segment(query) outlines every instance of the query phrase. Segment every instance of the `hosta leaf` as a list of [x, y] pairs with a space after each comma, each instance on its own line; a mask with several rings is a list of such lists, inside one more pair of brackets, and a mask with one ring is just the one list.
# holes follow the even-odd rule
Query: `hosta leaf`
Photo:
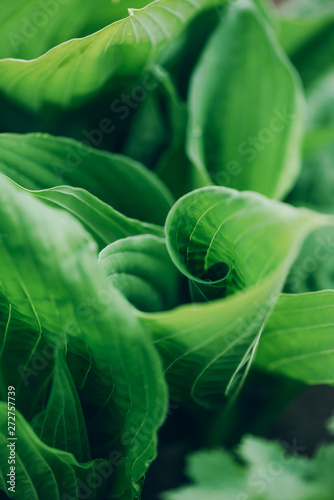
[[51, 392], [45, 409], [41, 412], [35, 415], [31, 422], [32, 429], [44, 443], [55, 448], [72, 453], [79, 462], [85, 462], [91, 459], [87, 431], [79, 399], [72, 378], [71, 374], [67, 366], [64, 354], [61, 350], [57, 351], [55, 366], [53, 375]]
[[[140, 482], [155, 454], [157, 428], [161, 425], [166, 409], [166, 388], [162, 375], [160, 361], [146, 332], [135, 317], [131, 308], [115, 290], [107, 286], [97, 263], [97, 246], [90, 236], [76, 220], [64, 211], [46, 206], [27, 193], [21, 191], [3, 177], [0, 188], [0, 231], [9, 236], [2, 239], [0, 249], [1, 293], [22, 314], [37, 321], [41, 328], [57, 334], [81, 339], [90, 353], [95, 375], [107, 394], [107, 398], [99, 409], [99, 414], [109, 413], [108, 423], [103, 438], [107, 453], [100, 458], [109, 457], [111, 450], [118, 450], [120, 462], [110, 478], [110, 498], [127, 493], [127, 498], [132, 498], [140, 489]], [[99, 426], [94, 431], [99, 433]]]
[[[302, 96], [299, 83], [291, 65], [282, 51], [269, 25], [256, 8], [250, 1], [234, 3], [208, 43], [196, 68], [192, 80], [190, 92], [190, 122], [188, 134], [188, 152], [198, 171], [194, 183], [201, 185], [212, 182], [241, 190], [250, 189], [274, 198], [282, 198], [294, 183], [299, 170], [299, 153], [302, 125]], [[266, 67], [266, 76], [259, 79], [263, 67]]]
[[[213, 187], [200, 189], [181, 198], [172, 209], [166, 224], [167, 245], [173, 261], [183, 274], [206, 296], [209, 292], [212, 298], [226, 297], [209, 303], [187, 305], [166, 313], [141, 315], [141, 319], [153, 332], [155, 343], [163, 357], [172, 394], [175, 399], [185, 399], [190, 395], [199, 403], [208, 406], [218, 405], [224, 393], [229, 395], [237, 388], [241, 377], [247, 370], [264, 323], [277, 298], [289, 270], [307, 233], [322, 224], [333, 224], [333, 219], [305, 210], [297, 210], [290, 206], [271, 201], [256, 193], [235, 191], [225, 188]], [[178, 384], [181, 376], [183, 384]]]
[[297, 295], [283, 294], [278, 301], [274, 310], [267, 323], [260, 341], [255, 365], [263, 370], [291, 377], [307, 384], [329, 384], [334, 385], [334, 346], [333, 339], [334, 317], [334, 291], [324, 291]]
[[[0, 462], [0, 488], [8, 493], [8, 497], [16, 499], [39, 500], [44, 497], [53, 500], [73, 500], [81, 497], [84, 491], [88, 491], [92, 500], [103, 498], [104, 486], [105, 481], [100, 471], [106, 467], [102, 460], [83, 463], [78, 463], [74, 456], [69, 453], [58, 450], [46, 445], [39, 439], [30, 426], [20, 413], [16, 410], [16, 441], [8, 441], [8, 425], [7, 404], [0, 401], [0, 439], [1, 443]], [[9, 470], [8, 458], [9, 454], [8, 443], [15, 443], [15, 493], [7, 490], [10, 484], [6, 484]]]
[[137, 77], [149, 63], [157, 57], [172, 36], [179, 32], [182, 28], [199, 10], [212, 2], [212, 0], [156, 0], [142, 9], [129, 9], [129, 17], [116, 22], [97, 32], [84, 38], [71, 40], [55, 47], [45, 54], [34, 60], [5, 59], [0, 62], [0, 91], [30, 109], [40, 110], [45, 103], [65, 108], [77, 105], [104, 88], [118, 88], [121, 79]]
[[[117, 3], [106, 0], [98, 0], [94, 3], [83, 3], [79, 0], [67, 0], [63, 1], [49, 0], [42, 3], [38, 0], [15, 0], [9, 5], [2, 0], [0, 6], [3, 11], [1, 22], [0, 47], [0, 58], [13, 57], [23, 59], [34, 59], [53, 47], [70, 39], [88, 35], [105, 27], [106, 25], [128, 16], [128, 10], [129, 2], [121, 2]], [[146, 0], [131, 0], [131, 8], [141, 8], [150, 2]]]
[[50, 136], [45, 134], [0, 134], [0, 172], [6, 175], [24, 188], [32, 190], [41, 190], [62, 185], [67, 185], [85, 189], [126, 216], [157, 224], [164, 224], [167, 214], [173, 203], [173, 198], [161, 181], [151, 172], [135, 161], [123, 156], [97, 150], [71, 139]]
[[108, 280], [135, 306], [140, 310], [153, 312], [174, 307], [178, 303], [180, 275], [169, 257], [164, 240], [153, 236], [144, 235], [122, 239], [108, 246], [100, 254], [99, 261], [104, 270]]

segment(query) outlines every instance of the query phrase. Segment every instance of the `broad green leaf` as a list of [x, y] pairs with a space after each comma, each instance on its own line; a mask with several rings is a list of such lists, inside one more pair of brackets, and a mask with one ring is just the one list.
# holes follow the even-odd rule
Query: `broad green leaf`
[[173, 203], [173, 198], [160, 180], [142, 165], [127, 157], [98, 150], [71, 139], [50, 136], [45, 134], [0, 134], [0, 172], [6, 175], [24, 188], [32, 190], [41, 190], [55, 187], [61, 185], [67, 185], [85, 189], [126, 216], [157, 224], [164, 224], [167, 214]]
[[255, 365], [265, 371], [287, 376], [301, 381], [307, 384], [334, 384], [334, 355], [333, 338], [334, 316], [334, 291], [322, 291], [318, 292], [294, 295], [283, 294], [277, 303], [275, 308], [266, 325], [259, 344]]
[[[208, 184], [213, 181], [217, 184], [242, 190], [250, 189], [274, 198], [282, 198], [293, 185], [299, 172], [299, 153], [303, 119], [302, 106], [302, 95], [299, 82], [291, 65], [282, 51], [270, 26], [251, 1], [234, 3], [208, 43], [193, 74], [190, 92], [190, 119], [187, 148], [189, 156], [198, 169], [194, 180], [195, 186]], [[266, 68], [265, 76], [262, 68]]]
[[334, 485], [331, 467], [334, 456], [334, 445], [322, 445], [311, 460], [297, 454], [305, 449], [294, 441], [293, 446], [286, 442], [284, 447], [279, 443], [267, 441], [258, 437], [246, 436], [233, 455], [225, 449], [205, 450], [194, 453], [189, 456], [187, 462], [186, 474], [192, 484], [185, 486], [174, 491], [164, 493], [162, 497], [165, 500], [216, 500], [289, 500], [331, 500]]
[[55, 47], [41, 57], [29, 61], [17, 59], [3, 59], [0, 63], [0, 92], [32, 110], [40, 110], [46, 104], [64, 108], [77, 106], [104, 88], [113, 89], [119, 88], [120, 82], [127, 78], [132, 79], [138, 77], [149, 63], [156, 59], [171, 37], [177, 34], [194, 16], [201, 9], [211, 4], [214, 0], [157, 0], [140, 9], [129, 9], [129, 16], [112, 24], [97, 32], [84, 38], [70, 40]]
[[134, 306], [143, 311], [153, 312], [171, 308], [177, 305], [180, 293], [179, 287], [180, 283], [180, 275], [171, 260], [167, 251], [166, 245], [163, 239], [148, 235], [122, 239], [108, 246], [100, 253], [99, 261], [108, 279]]
[[163, 421], [166, 409], [166, 389], [162, 374], [160, 361], [147, 333], [134, 315], [133, 310], [115, 290], [107, 286], [98, 266], [97, 245], [77, 220], [64, 211], [46, 206], [29, 194], [22, 191], [3, 177], [0, 188], [0, 232], [9, 235], [2, 239], [0, 249], [1, 293], [21, 314], [38, 322], [41, 328], [59, 335], [80, 339], [91, 355], [93, 368], [92, 374], [105, 392], [106, 398], [94, 416], [97, 422], [103, 418], [107, 424], [102, 431], [98, 425], [93, 428], [105, 446], [105, 455], [93, 455], [108, 459], [112, 450], [118, 450], [119, 465], [110, 478], [110, 499], [124, 494], [124, 498], [133, 498], [139, 492], [142, 479], [156, 452], [156, 432]]
[[[104, 498], [105, 481], [103, 474], [108, 463], [98, 460], [79, 464], [72, 454], [45, 445], [36, 435], [29, 424], [19, 412], [15, 411], [16, 423], [15, 433], [17, 441], [8, 441], [8, 426], [7, 403], [0, 402], [0, 440], [1, 444], [0, 461], [0, 489], [8, 493], [8, 498], [31, 500], [38, 500], [45, 498], [52, 500], [75, 500], [88, 491], [92, 500]], [[15, 492], [7, 490], [11, 485], [7, 483], [10, 466], [8, 462], [10, 444], [15, 445], [15, 474]]]
[[106, 0], [97, 0], [93, 3], [87, 2], [83, 3], [79, 0], [47, 0], [43, 2], [36, 0], [14, 0], [9, 4], [5, 0], [1, 0], [0, 7], [3, 13], [1, 20], [0, 49], [0, 58], [13, 57], [23, 59], [32, 59], [38, 57], [55, 46], [70, 39], [88, 35], [103, 28], [107, 25], [128, 16], [128, 7], [137, 8], [143, 7], [149, 2], [145, 0], [135, 0], [118, 2], [113, 2]]
[[[318, 226], [334, 223], [332, 218], [270, 200], [256, 193], [235, 191], [227, 188], [211, 187], [192, 192], [179, 200], [170, 212], [166, 226], [167, 246], [174, 263], [202, 294], [219, 299], [208, 303], [185, 305], [167, 313], [141, 314], [141, 319], [153, 332], [155, 344], [163, 357], [172, 395], [176, 400], [187, 399], [190, 395], [199, 403], [210, 407], [220, 404], [224, 394], [231, 395], [237, 388], [251, 362], [264, 323], [273, 307], [282, 288], [289, 269], [294, 261], [307, 234]], [[178, 384], [181, 376], [183, 384]]]
[[90, 449], [86, 427], [79, 399], [71, 375], [67, 366], [64, 354], [61, 350], [57, 350], [54, 372], [52, 379], [52, 386], [49, 398], [45, 409], [39, 413], [35, 415], [31, 422], [31, 425], [34, 431], [43, 442], [49, 446], [68, 452], [74, 455], [78, 462], [85, 462], [91, 459]]

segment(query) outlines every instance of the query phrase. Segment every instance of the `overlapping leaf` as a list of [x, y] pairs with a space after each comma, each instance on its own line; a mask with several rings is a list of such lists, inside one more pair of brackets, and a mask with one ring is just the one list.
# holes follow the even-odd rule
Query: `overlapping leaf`
[[[177, 399], [183, 399], [190, 395], [199, 403], [210, 406], [219, 404], [224, 393], [231, 394], [237, 387], [251, 360], [265, 320], [273, 307], [282, 288], [288, 271], [294, 260], [306, 235], [320, 224], [332, 224], [333, 220], [305, 210], [299, 210], [250, 192], [239, 192], [225, 188], [203, 188], [180, 199], [172, 209], [167, 221], [166, 230], [168, 249], [175, 264], [203, 297], [217, 298], [210, 303], [183, 306], [170, 312], [150, 315], [142, 315], [142, 319], [153, 331], [155, 342], [164, 359], [167, 375], [173, 396]], [[183, 385], [178, 384], [182, 375]]]
[[[166, 402], [166, 389], [162, 376], [160, 362], [147, 334], [140, 325], [127, 304], [118, 293], [106, 286], [97, 263], [97, 247], [89, 235], [75, 219], [65, 212], [45, 206], [28, 194], [22, 192], [3, 177], [0, 190], [1, 231], [9, 236], [2, 240], [0, 248], [1, 276], [1, 293], [20, 313], [37, 322], [41, 328], [60, 335], [82, 339], [92, 358], [93, 374], [104, 389], [107, 396], [100, 409], [101, 419], [107, 413], [112, 415], [104, 432], [104, 444], [108, 454], [113, 450], [119, 450], [120, 465], [113, 473], [109, 488], [111, 497], [124, 494], [124, 498], [131, 498], [138, 493], [140, 481], [155, 454], [156, 432], [164, 417]], [[150, 421], [149, 431], [145, 424], [149, 417]], [[50, 252], [54, 258], [49, 259]]]

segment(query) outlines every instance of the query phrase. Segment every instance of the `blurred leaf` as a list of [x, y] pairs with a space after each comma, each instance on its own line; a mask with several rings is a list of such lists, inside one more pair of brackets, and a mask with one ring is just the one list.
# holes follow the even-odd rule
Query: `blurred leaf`
[[38, 57], [53, 47], [70, 39], [90, 34], [105, 27], [106, 25], [128, 16], [128, 11], [124, 3], [133, 8], [143, 7], [149, 2], [145, 0], [131, 0], [131, 2], [113, 2], [109, 0], [98, 0], [93, 3], [76, 0], [47, 0], [42, 2], [38, 0], [14, 0], [9, 4], [4, 0], [0, 0], [0, 7], [3, 12], [1, 23], [0, 44], [0, 58], [14, 57], [22, 59], [32, 59]]
[[246, 436], [234, 455], [222, 449], [195, 452], [188, 457], [186, 474], [193, 484], [186, 486], [174, 491], [164, 493], [162, 498], [166, 500], [223, 500], [294, 500], [331, 500], [334, 485], [332, 472], [327, 464], [332, 463], [334, 456], [334, 445], [323, 445], [312, 460], [299, 456], [297, 452], [304, 449], [295, 442], [292, 447], [287, 442], [285, 447], [278, 443], [266, 441], [257, 437]]
[[275, 24], [277, 35], [283, 47], [287, 52], [302, 78], [303, 83], [306, 90], [320, 77], [330, 69], [333, 69], [333, 60], [332, 55], [334, 48], [334, 6], [332, 0], [320, 0], [316, 2], [312, 0], [290, 0], [286, 2], [282, 2]]

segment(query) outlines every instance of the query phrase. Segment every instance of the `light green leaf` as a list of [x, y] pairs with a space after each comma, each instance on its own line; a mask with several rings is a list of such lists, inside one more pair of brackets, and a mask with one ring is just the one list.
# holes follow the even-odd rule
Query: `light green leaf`
[[167, 251], [165, 242], [163, 239], [148, 235], [122, 239], [108, 246], [100, 253], [99, 261], [109, 281], [136, 307], [141, 310], [151, 312], [172, 308], [178, 304], [179, 295], [180, 275], [171, 260]]
[[266, 325], [259, 344], [255, 365], [263, 370], [290, 377], [301, 381], [307, 384], [329, 384], [334, 385], [334, 346], [333, 339], [334, 317], [334, 291], [323, 291], [319, 292], [294, 295], [282, 294]]
[[41, 57], [29, 61], [16, 59], [3, 59], [0, 63], [0, 91], [29, 109], [40, 110], [46, 104], [64, 108], [76, 106], [106, 87], [113, 89], [119, 88], [120, 82], [127, 78], [132, 79], [138, 77], [149, 63], [156, 59], [171, 37], [178, 33], [200, 9], [210, 4], [214, 0], [157, 0], [140, 9], [129, 9], [129, 16], [85, 38], [71, 40], [55, 47]]
[[[0, 440], [1, 444], [0, 461], [0, 488], [7, 493], [9, 498], [31, 500], [38, 500], [45, 498], [52, 500], [75, 500], [87, 490], [91, 499], [102, 499], [105, 486], [105, 481], [100, 471], [104, 471], [107, 465], [104, 461], [99, 460], [83, 463], [78, 463], [74, 456], [69, 453], [55, 449], [46, 445], [39, 439], [23, 416], [16, 410], [16, 423], [15, 429], [16, 441], [8, 441], [8, 425], [7, 404], [0, 401]], [[15, 472], [15, 493], [7, 490], [11, 484], [7, 484], [9, 469], [8, 459], [9, 451], [8, 444], [15, 444]], [[100, 485], [92, 489], [88, 484]]]
[[[298, 79], [291, 65], [282, 51], [271, 28], [251, 1], [246, 1], [233, 4], [208, 43], [193, 75], [190, 92], [190, 122], [188, 134], [188, 153], [197, 168], [197, 174], [194, 181], [197, 186], [213, 182], [241, 190], [251, 189], [273, 198], [282, 198], [294, 184], [300, 165], [299, 152], [302, 128], [302, 95]], [[265, 76], [261, 77], [264, 66], [266, 70]]]
[[[191, 395], [197, 402], [206, 406], [220, 405], [224, 394], [229, 395], [235, 391], [249, 367], [265, 320], [272, 309], [283, 286], [287, 274], [307, 234], [318, 226], [324, 224], [334, 224], [332, 219], [303, 209], [298, 210], [288, 205], [272, 201], [256, 193], [235, 191], [227, 188], [211, 187], [192, 192], [179, 200], [170, 212], [166, 226], [167, 246], [173, 261], [182, 273], [204, 294], [211, 293], [210, 298], [226, 297], [209, 303], [187, 305], [166, 313], [140, 315], [141, 319], [153, 332], [155, 343], [163, 357], [172, 395], [175, 399], [184, 400]], [[220, 274], [222, 270], [229, 271], [224, 275]], [[180, 376], [183, 382], [179, 384]]]
[[[2, 12], [0, 40], [0, 58], [13, 57], [23, 59], [32, 59], [38, 57], [53, 47], [70, 39], [88, 35], [103, 28], [108, 24], [128, 16], [128, 11], [124, 1], [117, 3], [106, 0], [97, 0], [93, 3], [87, 2], [83, 3], [79, 0], [49, 0], [42, 2], [38, 0], [14, 0], [9, 4], [5, 0], [1, 0], [0, 5]], [[145, 6], [148, 2], [144, 0], [131, 0], [131, 7], [136, 8]]]
[[289, 500], [331, 500], [333, 488], [333, 477], [330, 469], [334, 456], [334, 445], [323, 445], [312, 460], [298, 455], [298, 451], [305, 449], [294, 441], [293, 445], [286, 442], [284, 448], [280, 443], [266, 441], [257, 437], [246, 436], [234, 454], [222, 449], [201, 451], [194, 453], [188, 457], [186, 473], [192, 483], [177, 490], [164, 493], [162, 497], [165, 500], [216, 500]]
[[[43, 336], [43, 329], [69, 338], [69, 350], [72, 337], [80, 340], [91, 355], [93, 368], [92, 374], [105, 392], [105, 399], [96, 410], [95, 420], [104, 419], [107, 423], [102, 432], [99, 426], [93, 427], [105, 446], [105, 455], [93, 455], [109, 459], [110, 450], [118, 450], [120, 463], [111, 476], [109, 486], [111, 498], [127, 494], [127, 498], [133, 498], [139, 492], [142, 479], [156, 452], [156, 433], [164, 418], [166, 409], [166, 387], [163, 379], [160, 361], [147, 333], [135, 317], [132, 309], [116, 291], [107, 286], [97, 263], [97, 245], [76, 220], [64, 211], [46, 206], [29, 194], [21, 191], [3, 177], [0, 188], [0, 232], [9, 235], [2, 239], [0, 247], [1, 293], [22, 314], [39, 324]], [[95, 398], [91, 403], [98, 404]]]

